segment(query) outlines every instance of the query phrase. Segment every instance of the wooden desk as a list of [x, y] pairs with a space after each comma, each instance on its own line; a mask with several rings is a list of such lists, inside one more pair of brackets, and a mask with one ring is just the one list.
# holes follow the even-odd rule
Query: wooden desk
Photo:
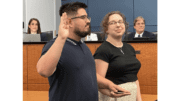
[[[138, 74], [138, 78], [140, 85], [141, 93], [144, 94], [157, 94], [157, 43], [153, 42], [154, 43], [148, 42], [144, 43], [140, 42], [142, 43], [128, 43], [131, 44], [133, 46], [136, 51], [140, 51], [140, 54], [137, 54], [136, 56], [139, 60], [141, 63], [141, 68]], [[48, 79], [41, 76], [37, 73], [36, 65], [41, 55], [42, 49], [45, 43], [35, 43], [37, 44], [25, 43], [27, 44], [23, 44], [23, 89], [29, 91], [47, 91], [49, 90], [49, 86]], [[94, 43], [86, 43], [86, 44], [90, 49], [92, 53], [93, 54], [94, 54], [96, 50], [101, 44], [102, 43], [98, 43], [92, 42]]]

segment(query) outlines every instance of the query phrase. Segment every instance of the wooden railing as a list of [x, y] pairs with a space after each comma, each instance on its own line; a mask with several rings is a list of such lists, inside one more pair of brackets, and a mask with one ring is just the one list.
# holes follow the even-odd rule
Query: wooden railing
[[[136, 54], [136, 56], [141, 63], [141, 68], [138, 74], [138, 78], [140, 85], [141, 93], [144, 94], [157, 94], [157, 43], [128, 43], [132, 45], [137, 52], [141, 54]], [[37, 73], [36, 65], [41, 55], [42, 49], [44, 46], [44, 44], [23, 44], [23, 90], [34, 91], [47, 91], [49, 90], [49, 86], [48, 79], [43, 77]], [[89, 48], [91, 50], [92, 54], [94, 54], [96, 50], [101, 44], [102, 43], [86, 43], [86, 44]]]

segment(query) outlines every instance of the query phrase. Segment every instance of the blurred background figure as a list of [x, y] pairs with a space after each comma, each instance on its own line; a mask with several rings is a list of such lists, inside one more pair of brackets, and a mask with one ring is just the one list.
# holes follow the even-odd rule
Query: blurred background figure
[[30, 19], [30, 20], [28, 24], [28, 29], [27, 34], [41, 34], [41, 32], [40, 23], [38, 19], [34, 18]]
[[90, 33], [90, 34], [83, 38], [82, 37], [82, 41], [98, 41], [98, 37], [96, 33]]
[[108, 37], [103, 36], [103, 32], [94, 32], [90, 34], [83, 38], [82, 37], [82, 41], [106, 41], [104, 40]]
[[98, 39], [97, 34], [93, 33], [92, 32], [89, 36], [88, 34], [85, 38], [85, 41], [98, 41]]
[[[29, 21], [28, 25], [28, 29], [27, 34], [35, 34], [33, 35], [38, 34], [40, 34], [40, 41], [49, 41], [48, 38], [48, 37], [47, 33], [42, 33], [41, 30], [40, 24], [39, 20], [35, 18], [31, 18]], [[52, 39], [52, 38], [51, 37], [51, 39]]]
[[157, 40], [157, 36], [154, 34], [150, 32], [146, 31], [145, 30], [145, 20], [142, 16], [138, 16], [137, 19], [136, 17], [133, 23], [134, 23], [134, 28], [136, 31], [137, 32], [133, 32], [129, 34], [127, 34], [123, 40], [133, 40], [137, 38], [149, 38], [151, 40]]

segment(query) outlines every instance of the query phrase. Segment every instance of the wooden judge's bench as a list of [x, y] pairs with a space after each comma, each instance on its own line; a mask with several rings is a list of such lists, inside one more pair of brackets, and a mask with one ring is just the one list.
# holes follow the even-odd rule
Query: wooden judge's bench
[[[48, 94], [49, 86], [48, 79], [44, 77], [43, 77], [37, 73], [36, 65], [41, 55], [42, 49], [46, 43], [47, 42], [23, 42], [23, 98], [24, 100], [22, 101], [48, 101]], [[157, 41], [126, 41], [127, 43], [132, 45], [137, 53], [136, 56], [141, 63], [141, 67], [139, 72], [138, 75], [138, 79], [140, 84], [140, 88], [142, 96], [142, 100], [145, 101], [153, 101], [157, 99]], [[90, 42], [85, 42], [91, 51], [92, 54], [94, 54], [96, 50], [102, 43], [102, 41], [97, 42], [89, 41]], [[38, 96], [32, 96], [35, 95], [38, 93], [41, 100], [38, 100], [40, 98], [37, 98]], [[46, 100], [42, 100], [43, 98]]]

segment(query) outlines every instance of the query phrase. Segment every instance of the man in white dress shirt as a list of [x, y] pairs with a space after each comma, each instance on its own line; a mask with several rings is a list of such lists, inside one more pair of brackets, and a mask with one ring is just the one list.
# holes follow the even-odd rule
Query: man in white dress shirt
[[84, 41], [98, 41], [98, 37], [97, 34], [93, 33], [89, 34], [91, 35], [88, 35], [84, 38], [81, 39]]
[[133, 40], [135, 38], [139, 38], [143, 37], [146, 38], [150, 38], [151, 40], [155, 40], [156, 39], [156, 35], [153, 34], [153, 33], [146, 31], [145, 30], [145, 19], [141, 16], [137, 16], [139, 17], [135, 18], [134, 23], [134, 28], [136, 31], [137, 32], [133, 32], [128, 35], [126, 35], [124, 39], [127, 40]]

